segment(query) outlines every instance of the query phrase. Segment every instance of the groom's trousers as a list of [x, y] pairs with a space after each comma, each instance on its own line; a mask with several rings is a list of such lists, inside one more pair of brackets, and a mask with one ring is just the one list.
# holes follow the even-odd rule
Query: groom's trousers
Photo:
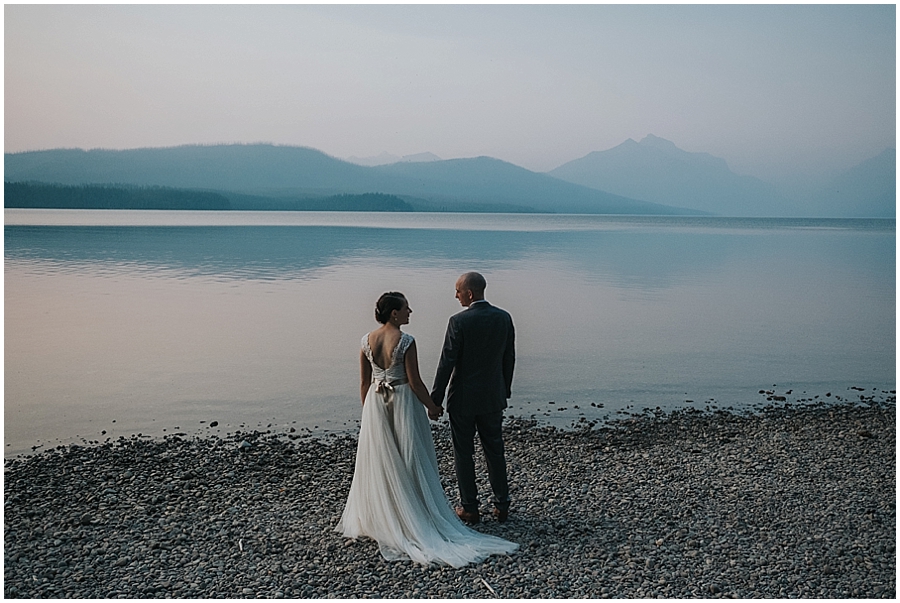
[[493, 493], [492, 501], [495, 507], [501, 510], [508, 510], [510, 503], [502, 429], [503, 411], [494, 413], [475, 415], [459, 415], [455, 413], [449, 414], [456, 472], [458, 482], [461, 506], [468, 512], [474, 513], [479, 511], [479, 502], [475, 474], [474, 451], [474, 438], [477, 430], [487, 462], [489, 480]]

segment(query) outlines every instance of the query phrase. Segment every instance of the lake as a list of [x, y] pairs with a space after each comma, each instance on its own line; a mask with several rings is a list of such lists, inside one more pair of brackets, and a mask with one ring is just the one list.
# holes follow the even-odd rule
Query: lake
[[5, 210], [5, 449], [7, 455], [108, 438], [232, 432], [241, 428], [307, 434], [357, 429], [359, 416], [358, 353], [361, 336], [375, 327], [374, 302], [383, 291], [400, 290], [408, 296], [413, 313], [406, 330], [417, 338], [422, 376], [430, 386], [449, 316], [461, 309], [454, 297], [454, 282], [461, 272], [476, 270], [487, 276], [487, 299], [512, 313], [517, 330], [517, 365], [509, 413], [562, 426], [656, 408], [750, 409], [769, 402], [760, 390], [774, 392], [792, 402], [888, 394], [896, 385], [895, 220], [756, 219], [514, 214], [377, 214], [330, 212], [202, 212]]

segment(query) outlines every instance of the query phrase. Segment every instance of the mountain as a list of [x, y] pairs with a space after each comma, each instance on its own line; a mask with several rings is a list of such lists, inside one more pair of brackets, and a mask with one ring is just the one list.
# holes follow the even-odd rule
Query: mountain
[[887, 149], [881, 153], [840, 174], [807, 200], [808, 206], [817, 215], [836, 217], [896, 217], [896, 149]]
[[674, 143], [649, 134], [638, 143], [631, 139], [609, 150], [594, 152], [552, 170], [548, 174], [560, 179], [631, 198], [729, 216], [779, 216], [791, 212], [790, 203], [776, 193], [774, 186], [756, 178], [732, 173], [724, 160], [705, 153], [691, 153], [678, 148]]
[[5, 154], [5, 180], [68, 184], [111, 184], [208, 190], [274, 198], [374, 193], [411, 197], [404, 200], [415, 208], [445, 211], [531, 211], [573, 213], [672, 214], [697, 213], [650, 202], [631, 199], [563, 181], [488, 157], [428, 162], [403, 162], [377, 167], [360, 166], [331, 157], [315, 149], [258, 144], [250, 145], [188, 146], [115, 151], [67, 149]]
[[[367, 192], [386, 186], [371, 169], [341, 161], [312, 148], [268, 145], [249, 145], [187, 146], [122, 150], [93, 150], [67, 149], [5, 154], [5, 181], [35, 181], [65, 184], [87, 184], [106, 183], [242, 191], [301, 189], [309, 192], [338, 194]], [[352, 183], [365, 183], [361, 188], [352, 189]]]
[[401, 162], [422, 162], [441, 161], [441, 158], [434, 154], [429, 152], [407, 155], [400, 157], [390, 154], [384, 151], [380, 155], [368, 157], [360, 157], [352, 156], [346, 159], [347, 162], [370, 167]]
[[631, 199], [570, 183], [489, 157], [478, 157], [427, 163], [398, 163], [372, 168], [382, 174], [399, 177], [403, 187], [395, 192], [438, 201], [450, 201], [445, 192], [451, 190], [456, 197], [474, 202], [533, 208], [538, 211], [572, 213], [647, 214], [694, 214], [699, 213], [654, 203]]

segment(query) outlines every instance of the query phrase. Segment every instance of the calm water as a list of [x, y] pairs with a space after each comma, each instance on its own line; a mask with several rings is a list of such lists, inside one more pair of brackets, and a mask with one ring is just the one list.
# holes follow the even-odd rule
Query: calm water
[[7, 455], [68, 442], [144, 434], [227, 432], [246, 427], [298, 432], [355, 429], [358, 418], [358, 349], [361, 336], [377, 326], [372, 316], [376, 297], [388, 289], [406, 292], [414, 312], [407, 330], [417, 338], [422, 374], [430, 385], [448, 316], [460, 310], [453, 296], [455, 279], [462, 271], [479, 270], [488, 278], [487, 299], [511, 312], [517, 325], [518, 361], [510, 412], [563, 425], [645, 408], [716, 407], [750, 408], [766, 401], [758, 390], [773, 388], [793, 401], [827, 394], [858, 398], [857, 386], [877, 393], [895, 388], [895, 225], [893, 220], [786, 220], [520, 215], [63, 211], [5, 210], [5, 438]]

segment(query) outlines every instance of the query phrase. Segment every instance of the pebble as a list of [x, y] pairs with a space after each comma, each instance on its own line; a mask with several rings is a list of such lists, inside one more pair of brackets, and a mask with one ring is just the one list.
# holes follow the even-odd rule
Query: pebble
[[[351, 482], [357, 441], [352, 435], [334, 434], [320, 438], [247, 432], [197, 438], [135, 438], [94, 446], [70, 446], [5, 460], [4, 517], [5, 548], [4, 595], [11, 598], [483, 598], [896, 598], [895, 397], [883, 401], [765, 408], [748, 414], [692, 410], [642, 414], [597, 427], [591, 424], [562, 429], [510, 417], [504, 425], [513, 505], [509, 521], [501, 525], [488, 515], [476, 529], [521, 543], [518, 552], [459, 569], [385, 561], [371, 539], [347, 540], [334, 532]], [[447, 494], [456, 497], [449, 429], [445, 423], [432, 427]], [[486, 468], [478, 457], [479, 489], [489, 499]]]

